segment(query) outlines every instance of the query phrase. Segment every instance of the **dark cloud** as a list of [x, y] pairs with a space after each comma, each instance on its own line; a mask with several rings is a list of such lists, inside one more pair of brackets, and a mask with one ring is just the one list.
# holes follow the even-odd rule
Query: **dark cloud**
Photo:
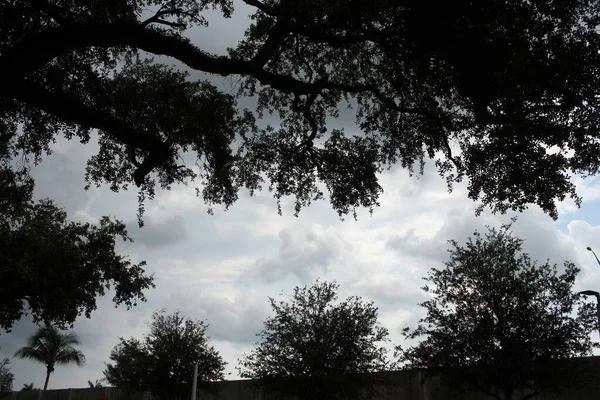
[[165, 219], [157, 221], [149, 215], [144, 217], [144, 227], [140, 228], [136, 220], [127, 224], [128, 231], [135, 243], [154, 249], [185, 243], [189, 238], [189, 234], [183, 217], [179, 216], [172, 216]]

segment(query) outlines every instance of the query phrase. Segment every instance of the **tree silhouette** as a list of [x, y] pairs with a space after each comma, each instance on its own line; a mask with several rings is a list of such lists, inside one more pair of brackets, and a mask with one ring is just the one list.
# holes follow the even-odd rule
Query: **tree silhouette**
[[240, 360], [240, 377], [254, 379], [260, 387], [272, 392], [291, 395], [303, 399], [325, 400], [355, 398], [360, 394], [361, 390], [373, 388], [373, 377], [370, 373], [383, 370], [388, 366], [385, 349], [382, 345], [387, 339], [388, 331], [377, 322], [377, 309], [371, 302], [363, 302], [360, 298], [351, 297], [342, 302], [337, 302], [338, 283], [317, 281], [312, 287], [296, 287], [290, 302], [270, 300], [271, 306], [275, 314], [264, 322], [264, 330], [257, 335], [262, 339], [251, 352]]
[[[596, 1], [494, 0], [482, 2], [459, 0], [441, 5], [432, 1], [328, 1], [242, 0], [239, 7], [253, 16], [242, 40], [219, 56], [208, 52], [186, 34], [209, 23], [206, 11], [217, 10], [226, 18], [232, 17], [233, 0], [98, 1], [94, 0], [26, 0], [0, 3], [0, 110], [3, 132], [0, 155], [10, 157], [19, 154], [38, 160], [58, 134], [87, 143], [93, 130], [99, 131], [99, 153], [91, 158], [86, 169], [89, 184], [107, 184], [116, 191], [134, 184], [140, 189], [140, 201], [153, 196], [156, 189], [195, 179], [206, 203], [232, 205], [242, 187], [253, 192], [267, 186], [278, 200], [287, 195], [297, 198], [296, 211], [327, 193], [333, 208], [343, 216], [359, 207], [376, 207], [381, 190], [377, 173], [394, 164], [418, 174], [426, 159], [432, 159], [449, 186], [468, 178], [468, 196], [495, 211], [521, 210], [533, 203], [557, 218], [556, 202], [568, 197], [580, 202], [569, 174], [597, 174], [599, 153], [597, 99], [600, 61], [599, 14]], [[239, 111], [235, 97], [206, 82], [166, 65], [175, 59], [190, 70], [236, 79], [235, 96], [250, 96], [258, 102], [256, 112]], [[347, 114], [356, 122], [351, 135], [329, 123]], [[145, 57], [149, 54], [171, 59], [164, 64]], [[256, 122], [265, 115], [274, 115], [275, 123]]]
[[89, 388], [102, 388], [103, 386], [103, 379], [96, 379], [96, 381], [94, 382], [88, 380], [88, 384]]
[[145, 299], [144, 290], [154, 287], [153, 277], [144, 272], [145, 261], [134, 265], [127, 257], [117, 254], [115, 248], [118, 240], [131, 241], [123, 222], [103, 216], [96, 224], [69, 221], [66, 212], [49, 200], [33, 201], [33, 182], [22, 174], [16, 174], [8, 169], [2, 169], [0, 162], [0, 237], [0, 281], [4, 283], [0, 295], [0, 329], [8, 329], [25, 314], [33, 315], [34, 322], [46, 321], [62, 327], [72, 324], [79, 315], [89, 316], [96, 307], [96, 299], [104, 294], [111, 287], [114, 291], [113, 301], [117, 304], [125, 304], [128, 308]]
[[192, 389], [192, 379], [194, 364], [198, 362], [198, 384], [202, 384], [223, 379], [226, 363], [210, 343], [206, 333], [208, 326], [204, 321], [197, 321], [184, 317], [178, 312], [168, 315], [164, 309], [154, 313], [150, 325], [150, 333], [141, 341], [134, 338], [127, 339], [121, 338], [119, 343], [111, 352], [110, 357], [111, 363], [107, 364], [104, 374], [107, 383], [131, 391], [150, 391], [155, 398], [162, 400], [183, 399], [188, 397]]
[[522, 250], [522, 241], [511, 234], [507, 225], [498, 230], [492, 228], [484, 236], [478, 232], [463, 246], [451, 240], [450, 258], [444, 269], [432, 269], [426, 278], [428, 285], [423, 289], [433, 297], [421, 304], [426, 312], [416, 329], [403, 331], [407, 339], [423, 339], [414, 346], [398, 347], [400, 358], [409, 368], [426, 368], [430, 374], [440, 374], [455, 384], [459, 383], [483, 392], [499, 400], [511, 400], [520, 392], [523, 400], [530, 399], [545, 391], [554, 390], [570, 384], [582, 385], [588, 372], [569, 358], [591, 354], [598, 343], [593, 343], [589, 334], [595, 329], [596, 321], [594, 305], [583, 301], [572, 289], [579, 270], [570, 262], [564, 262], [564, 272], [559, 273], [556, 265], [536, 264]]
[[10, 360], [7, 358], [5, 358], [0, 361], [0, 393], [7, 391], [11, 391], [13, 387], [14, 374], [10, 370]]
[[34, 382], [32, 382], [28, 384], [23, 384], [23, 388], [20, 390], [25, 391], [35, 391], [40, 389], [34, 387]]
[[73, 363], [81, 367], [85, 362], [85, 357], [83, 353], [72, 346], [79, 344], [79, 337], [74, 333], [62, 333], [55, 326], [47, 325], [38, 329], [27, 341], [27, 345], [16, 351], [15, 356], [23, 359], [27, 359], [44, 364], [46, 367], [46, 377], [43, 389], [44, 393], [47, 390], [49, 379], [52, 372], [54, 372], [56, 365], [65, 365]]

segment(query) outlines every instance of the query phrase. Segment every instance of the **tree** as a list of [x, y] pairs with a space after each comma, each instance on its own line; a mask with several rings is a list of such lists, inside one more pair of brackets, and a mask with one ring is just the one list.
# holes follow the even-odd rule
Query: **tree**
[[103, 216], [97, 224], [74, 222], [68, 220], [66, 212], [49, 200], [32, 201], [33, 182], [22, 174], [15, 174], [0, 162], [0, 211], [0, 281], [4, 283], [0, 295], [0, 328], [8, 330], [24, 315], [31, 314], [35, 322], [53, 323], [61, 327], [72, 324], [79, 315], [84, 314], [88, 317], [96, 307], [96, 299], [105, 294], [107, 289], [113, 288], [115, 292], [113, 300], [116, 304], [124, 304], [129, 308], [136, 305], [137, 301], [146, 301], [143, 291], [154, 286], [152, 277], [144, 272], [145, 261], [135, 265], [125, 257], [115, 253], [116, 240], [131, 241], [122, 222]]
[[[0, 4], [0, 110], [3, 136], [0, 150], [9, 157], [21, 153], [38, 161], [58, 134], [87, 143], [93, 130], [99, 131], [100, 152], [90, 159], [86, 170], [89, 185], [106, 183], [115, 191], [138, 185], [141, 201], [154, 195], [156, 189], [195, 179], [205, 202], [232, 205], [243, 186], [253, 192], [267, 184], [277, 198], [295, 196], [297, 210], [328, 193], [333, 208], [343, 216], [359, 207], [375, 207], [381, 192], [376, 173], [394, 164], [418, 173], [426, 159], [433, 159], [449, 185], [468, 178], [469, 197], [496, 211], [519, 210], [535, 203], [556, 219], [556, 202], [568, 196], [580, 202], [569, 174], [596, 175], [600, 150], [597, 130], [600, 53], [598, 0], [546, 1], [495, 0], [483, 2], [379, 1], [376, 5], [364, 0], [334, 1], [242, 0], [252, 19], [243, 39], [225, 55], [212, 55], [185, 35], [192, 28], [208, 25], [206, 10], [218, 9], [226, 19], [233, 13], [233, 0], [114, 0], [27, 0]], [[181, 62], [185, 68], [236, 79], [237, 96], [250, 96], [258, 102], [256, 112], [238, 111], [235, 98], [205, 81], [191, 79], [185, 73], [145, 56], [157, 55]], [[355, 136], [327, 125], [349, 105], [356, 118]], [[255, 122], [266, 113], [280, 117], [273, 127]], [[191, 153], [197, 162], [181, 159]]]
[[112, 385], [132, 391], [150, 391], [158, 400], [187, 398], [192, 389], [193, 364], [198, 363], [198, 384], [224, 379], [223, 373], [226, 363], [214, 347], [209, 345], [209, 339], [206, 334], [209, 325], [203, 321], [197, 321], [181, 316], [179, 312], [168, 314], [163, 310], [153, 313], [149, 334], [140, 341], [134, 338], [127, 339], [121, 338], [119, 343], [111, 352], [110, 357], [111, 363], [107, 364], [104, 374], [107, 382]]
[[88, 380], [88, 384], [89, 388], [101, 388], [103, 387], [103, 383], [104, 379], [96, 379], [96, 381], [94, 382]]
[[8, 391], [12, 391], [13, 386], [14, 374], [10, 370], [10, 361], [8, 358], [4, 358], [0, 363], [0, 393], [6, 392]]
[[55, 370], [56, 365], [62, 365], [75, 364], [81, 367], [85, 362], [85, 358], [84, 354], [73, 346], [79, 344], [79, 337], [74, 333], [61, 333], [58, 328], [50, 325], [45, 325], [37, 330], [32, 336], [28, 338], [27, 345], [16, 351], [15, 356], [23, 359], [27, 359], [44, 364], [46, 367], [46, 377], [43, 389], [44, 393], [47, 389], [50, 376]]
[[432, 269], [425, 280], [431, 284], [422, 288], [433, 297], [421, 304], [427, 313], [414, 330], [404, 329], [406, 339], [422, 339], [420, 343], [403, 348], [398, 346], [401, 361], [409, 368], [428, 368], [430, 374], [439, 374], [463, 385], [483, 392], [499, 400], [512, 400], [519, 390], [523, 395], [522, 400], [529, 399], [544, 391], [553, 390], [572, 383], [571, 378], [581, 378], [575, 364], [566, 360], [576, 356], [590, 355], [592, 348], [599, 344], [592, 342], [590, 335], [596, 324], [593, 304], [583, 302], [582, 297], [572, 291], [578, 270], [572, 262], [564, 262], [564, 272], [559, 273], [556, 265], [536, 264], [522, 250], [522, 240], [513, 236], [508, 224], [500, 229], [491, 229], [483, 236], [477, 232], [462, 246], [451, 240], [450, 258], [444, 269]]
[[34, 382], [32, 382], [28, 384], [23, 384], [23, 389], [22, 387], [21, 391], [36, 391], [40, 390], [39, 388], [35, 388], [34, 386]]
[[323, 400], [352, 398], [358, 395], [361, 389], [371, 388], [374, 381], [371, 373], [387, 368], [386, 349], [381, 345], [387, 341], [388, 331], [377, 322], [378, 313], [372, 302], [363, 302], [359, 297], [351, 297], [337, 304], [338, 283], [317, 281], [312, 287], [296, 287], [290, 302], [276, 302], [273, 298], [269, 299], [275, 315], [266, 319], [263, 330], [257, 335], [262, 339], [251, 352], [243, 357], [238, 368], [241, 377], [255, 379], [261, 387], [269, 391], [292, 395], [305, 399]]

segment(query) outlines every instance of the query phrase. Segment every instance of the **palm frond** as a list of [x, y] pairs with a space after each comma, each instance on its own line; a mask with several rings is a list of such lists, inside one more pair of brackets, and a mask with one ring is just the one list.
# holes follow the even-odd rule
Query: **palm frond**
[[15, 352], [14, 356], [22, 359], [26, 359], [39, 362], [44, 364], [46, 360], [46, 354], [39, 349], [35, 347], [26, 346], [19, 349]]
[[67, 348], [64, 348], [56, 355], [55, 360], [55, 364], [66, 364], [75, 363], [77, 366], [81, 366], [85, 364], [85, 355], [80, 351], [71, 347]]
[[79, 336], [75, 333], [71, 332], [72, 333], [67, 333], [61, 334], [61, 341], [63, 345], [67, 346], [80, 344]]

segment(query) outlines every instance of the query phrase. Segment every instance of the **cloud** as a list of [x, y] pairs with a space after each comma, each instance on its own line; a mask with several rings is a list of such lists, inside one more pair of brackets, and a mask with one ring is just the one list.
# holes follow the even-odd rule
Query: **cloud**
[[256, 334], [262, 330], [262, 323], [269, 310], [268, 302], [265, 296], [251, 290], [240, 291], [229, 285], [215, 285], [212, 293], [204, 290], [199, 293], [182, 292], [173, 294], [163, 302], [168, 310], [179, 310], [186, 316], [206, 321], [210, 324], [208, 333], [212, 340], [235, 343], [239, 345], [250, 345], [256, 341]]
[[156, 221], [150, 216], [144, 217], [144, 227], [140, 229], [136, 220], [127, 224], [128, 231], [135, 243], [140, 244], [148, 248], [155, 249], [184, 243], [189, 239], [189, 235], [183, 217], [179, 215], [177, 216], [172, 216], [162, 220]]
[[279, 233], [280, 247], [276, 254], [260, 258], [253, 269], [248, 274], [266, 282], [273, 282], [284, 279], [290, 275], [296, 276], [301, 283], [309, 283], [315, 276], [328, 274], [328, 266], [343, 256], [344, 252], [349, 251], [352, 247], [342, 239], [336, 229], [324, 227], [318, 224], [313, 224], [306, 226], [298, 223], [294, 226], [283, 230]]

